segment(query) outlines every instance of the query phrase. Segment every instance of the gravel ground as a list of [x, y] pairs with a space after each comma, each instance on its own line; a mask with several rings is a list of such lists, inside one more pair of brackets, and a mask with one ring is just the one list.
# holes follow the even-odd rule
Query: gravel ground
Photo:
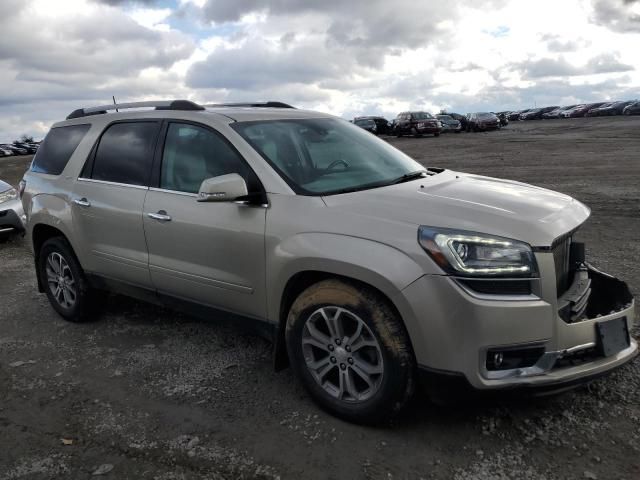
[[[80, 325], [67, 324], [51, 310], [44, 295], [38, 294], [31, 258], [21, 237], [0, 244], [0, 480], [72, 478], [165, 479], [305, 478], [392, 479], [640, 479], [640, 363], [638, 359], [606, 378], [565, 394], [542, 398], [485, 398], [463, 401], [455, 407], [435, 407], [419, 394], [402, 417], [387, 428], [368, 428], [346, 424], [318, 410], [288, 371], [272, 372], [269, 343], [227, 325], [200, 321], [175, 312], [112, 295], [100, 320]], [[388, 140], [424, 164], [519, 180], [569, 193], [588, 204], [594, 214], [581, 233], [594, 264], [628, 281], [636, 296], [640, 291], [640, 244], [636, 241], [640, 230], [640, 117], [514, 123], [499, 132]], [[16, 184], [27, 166], [29, 157], [0, 159], [0, 178]]]

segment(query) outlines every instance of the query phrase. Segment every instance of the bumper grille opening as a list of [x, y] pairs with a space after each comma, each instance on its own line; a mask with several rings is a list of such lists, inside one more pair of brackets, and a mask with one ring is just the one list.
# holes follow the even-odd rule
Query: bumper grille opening
[[500, 295], [528, 295], [532, 293], [531, 280], [527, 279], [488, 280], [484, 279], [464, 279], [458, 278], [457, 281], [471, 290], [481, 294]]

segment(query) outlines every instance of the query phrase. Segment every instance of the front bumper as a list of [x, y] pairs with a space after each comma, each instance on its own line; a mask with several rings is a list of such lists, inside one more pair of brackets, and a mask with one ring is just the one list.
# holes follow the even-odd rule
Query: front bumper
[[23, 221], [24, 213], [22, 204], [19, 199], [15, 199], [0, 203], [0, 235], [13, 233], [14, 232], [24, 232], [25, 228]]
[[[558, 310], [562, 300], [555, 297], [555, 286], [540, 281], [531, 295], [514, 296], [477, 294], [463, 287], [451, 277], [442, 275], [423, 276], [405, 289], [394, 299], [407, 326], [419, 366], [424, 370], [443, 373], [465, 379], [473, 388], [485, 390], [531, 387], [559, 388], [591, 379], [618, 367], [632, 359], [638, 352], [638, 343], [631, 337], [628, 346], [608, 356], [601, 354], [596, 324], [623, 318], [628, 332], [633, 328], [635, 314], [634, 301], [624, 283], [589, 267], [589, 274], [594, 279], [586, 318], [571, 324], [561, 318]], [[533, 351], [536, 356], [530, 364], [513, 368], [497, 369], [489, 364], [490, 352], [511, 350], [518, 351]], [[549, 265], [549, 259], [540, 254], [539, 266]]]

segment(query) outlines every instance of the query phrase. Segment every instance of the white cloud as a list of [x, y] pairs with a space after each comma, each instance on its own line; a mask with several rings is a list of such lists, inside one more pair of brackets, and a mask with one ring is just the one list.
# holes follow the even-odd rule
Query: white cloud
[[515, 0], [428, 2], [409, 0], [326, 0], [320, 3], [303, 0], [75, 0], [60, 2], [44, 0], [3, 0], [0, 4], [0, 67], [4, 73], [0, 78], [0, 142], [27, 132], [39, 137], [51, 123], [78, 107], [108, 101], [113, 95], [122, 100], [158, 98], [188, 98], [198, 101], [279, 100], [340, 115], [379, 113], [389, 116], [409, 108], [439, 109], [445, 107], [464, 112], [479, 109], [493, 110], [640, 96], [640, 70], [637, 64], [637, 47], [640, 43], [640, 0], [538, 0], [534, 3]]

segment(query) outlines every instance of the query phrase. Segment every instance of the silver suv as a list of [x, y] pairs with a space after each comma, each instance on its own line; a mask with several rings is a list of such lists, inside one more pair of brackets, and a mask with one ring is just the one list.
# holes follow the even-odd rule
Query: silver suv
[[566, 195], [521, 183], [435, 168], [426, 168], [378, 138], [342, 119], [273, 102], [267, 104], [202, 106], [184, 100], [113, 105], [77, 110], [51, 129], [20, 185], [29, 242], [33, 249], [40, 291], [46, 293], [54, 309], [71, 322], [91, 319], [105, 289], [190, 311], [210, 319], [217, 316], [253, 324], [273, 342], [276, 367], [291, 365], [312, 397], [325, 409], [352, 421], [375, 422], [397, 413], [410, 398], [419, 379], [436, 395], [443, 379], [484, 390], [530, 387], [553, 390], [588, 381], [631, 360], [639, 348], [629, 333], [634, 320], [634, 301], [625, 283], [593, 268], [585, 261], [583, 245], [572, 238], [591, 213], [587, 207]]

